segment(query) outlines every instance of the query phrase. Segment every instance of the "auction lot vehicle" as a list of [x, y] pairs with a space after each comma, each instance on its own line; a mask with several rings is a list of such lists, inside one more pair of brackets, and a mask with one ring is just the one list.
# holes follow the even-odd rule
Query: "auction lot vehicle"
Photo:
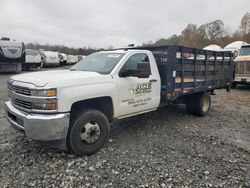
[[67, 55], [64, 53], [59, 53], [60, 65], [65, 65], [67, 62]]
[[48, 51], [41, 51], [42, 54], [44, 58], [43, 63], [43, 64], [45, 67], [48, 66], [56, 66], [60, 65], [60, 61], [59, 54], [58, 52]]
[[247, 45], [247, 43], [243, 41], [237, 41], [233, 42], [224, 47], [223, 51], [231, 51], [234, 55], [234, 57], [237, 57], [239, 54], [240, 50], [243, 45]]
[[[77, 154], [91, 154], [97, 151], [104, 145], [108, 138], [110, 129], [110, 123], [116, 120], [156, 110], [160, 107], [165, 106], [171, 103], [182, 103], [186, 104], [186, 111], [194, 115], [203, 116], [208, 114], [211, 104], [210, 94], [213, 94], [214, 90], [225, 88], [230, 89], [231, 82], [233, 78], [233, 54], [230, 52], [221, 52], [209, 51], [172, 45], [167, 46], [123, 49], [94, 53], [81, 60], [69, 70], [46, 71], [12, 76], [8, 82], [8, 86], [10, 99], [5, 103], [6, 111], [6, 116], [13, 127], [23, 133], [28, 137], [34, 140], [45, 141], [51, 145], [58, 148], [71, 150]], [[184, 58], [183, 54], [192, 54], [188, 59]]]
[[[205, 50], [217, 51], [221, 51], [223, 49], [218, 45], [214, 44], [210, 44], [212, 45], [209, 45], [203, 48]], [[229, 51], [229, 50], [228, 49], [228, 51]]]
[[81, 60], [87, 56], [83, 55], [77, 55], [78, 61], [77, 62]]
[[67, 55], [67, 64], [74, 64], [78, 62], [78, 57], [74, 55]]
[[239, 54], [234, 60], [236, 66], [235, 77], [232, 86], [235, 87], [238, 85], [236, 84], [250, 84], [250, 45], [246, 45], [242, 46]]
[[22, 69], [26, 70], [30, 70], [30, 68], [40, 68], [42, 65], [43, 58], [39, 50], [27, 49], [26, 48], [26, 53], [25, 62], [22, 67]]
[[22, 69], [22, 64], [26, 63], [25, 62], [25, 46], [23, 42], [12, 41], [8, 38], [4, 37], [5, 38], [0, 38], [0, 72], [20, 72]]

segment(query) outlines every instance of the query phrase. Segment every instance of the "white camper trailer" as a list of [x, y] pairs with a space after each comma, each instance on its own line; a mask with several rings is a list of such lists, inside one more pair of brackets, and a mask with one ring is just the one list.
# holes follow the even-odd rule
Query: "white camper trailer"
[[22, 64], [25, 63], [25, 46], [23, 42], [20, 42], [12, 41], [8, 38], [0, 38], [0, 72], [20, 72], [22, 68]]
[[221, 51], [222, 50], [222, 46], [221, 48], [220, 46], [215, 44], [210, 44], [212, 45], [209, 45], [203, 48], [204, 50], [217, 51]]
[[30, 70], [30, 68], [40, 68], [42, 66], [43, 58], [39, 50], [27, 49], [26, 50], [25, 63], [23, 65], [23, 69], [26, 70]]
[[74, 55], [67, 55], [67, 64], [74, 64], [78, 62], [78, 57]]
[[44, 51], [40, 52], [44, 55], [44, 61], [43, 63], [45, 67], [48, 66], [56, 66], [60, 65], [60, 61], [59, 54], [58, 52], [48, 51]]

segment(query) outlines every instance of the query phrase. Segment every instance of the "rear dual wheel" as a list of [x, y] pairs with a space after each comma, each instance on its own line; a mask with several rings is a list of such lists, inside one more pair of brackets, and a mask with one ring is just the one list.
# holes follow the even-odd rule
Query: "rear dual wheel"
[[206, 92], [207, 93], [200, 93], [196, 94], [188, 99], [188, 100], [186, 104], [186, 109], [188, 113], [198, 116], [206, 116], [208, 113], [211, 107], [211, 98], [210, 93]]

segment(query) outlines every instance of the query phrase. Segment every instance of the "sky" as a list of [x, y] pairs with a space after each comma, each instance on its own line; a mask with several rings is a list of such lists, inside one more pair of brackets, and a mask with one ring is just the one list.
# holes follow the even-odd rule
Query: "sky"
[[123, 47], [132, 44], [140, 45], [144, 42], [151, 41], [155, 41], [161, 38], [166, 38], [176, 34], [181, 34], [181, 31], [190, 23], [201, 25], [219, 19], [223, 21], [227, 29], [232, 32], [239, 28], [240, 21], [242, 17], [246, 12], [250, 12], [250, 0], [1, 0], [0, 11], [0, 37], [9, 37], [26, 43], [33, 42], [38, 42], [42, 44], [58, 44], [70, 47], [85, 47], [106, 48], [111, 46], [116, 47]]

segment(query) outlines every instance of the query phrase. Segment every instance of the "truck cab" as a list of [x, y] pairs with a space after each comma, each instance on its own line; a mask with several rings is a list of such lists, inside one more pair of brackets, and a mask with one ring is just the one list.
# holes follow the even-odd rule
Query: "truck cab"
[[[107, 126], [114, 120], [143, 113], [157, 109], [160, 102], [161, 82], [158, 70], [153, 56], [151, 52], [146, 50], [118, 50], [116, 51], [106, 51], [92, 54], [83, 59], [69, 70], [49, 71], [44, 72], [28, 73], [14, 76], [9, 80], [8, 85], [10, 100], [6, 102], [7, 118], [11, 123], [13, 127], [24, 133], [31, 139], [41, 141], [48, 141], [65, 150], [68, 146], [67, 138], [70, 131], [70, 124], [75, 121], [84, 110], [88, 109], [86, 113], [93, 111], [101, 117], [100, 122], [106, 122], [103, 124]], [[86, 126], [90, 129], [100, 129], [103, 127], [96, 126], [97, 122], [94, 121]], [[87, 145], [93, 141], [83, 134], [83, 140]], [[83, 153], [91, 153], [99, 147], [99, 145]], [[102, 139], [107, 139], [107, 135]]]
[[233, 84], [233, 85], [235, 88], [237, 84], [250, 84], [250, 45], [243, 45], [241, 48], [241, 49], [238, 56], [236, 57], [234, 61], [235, 61], [235, 67], [236, 65], [235, 74], [235, 78]]

